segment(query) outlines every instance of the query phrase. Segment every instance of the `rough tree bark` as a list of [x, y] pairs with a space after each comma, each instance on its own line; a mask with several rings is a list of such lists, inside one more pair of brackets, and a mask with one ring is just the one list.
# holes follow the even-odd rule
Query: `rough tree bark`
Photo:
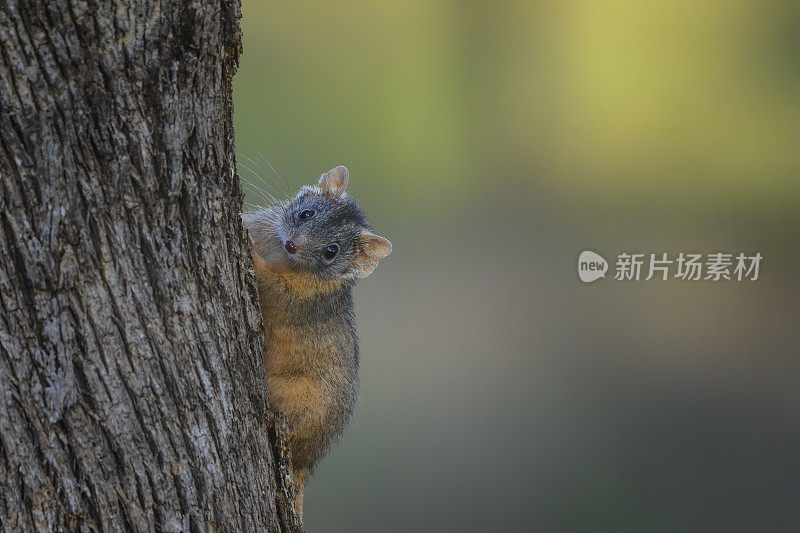
[[0, 401], [0, 530], [300, 530], [291, 506], [292, 489], [277, 430], [269, 426], [258, 314], [248, 248], [238, 213], [242, 198], [234, 166], [231, 84], [241, 47], [239, 1], [0, 0]]

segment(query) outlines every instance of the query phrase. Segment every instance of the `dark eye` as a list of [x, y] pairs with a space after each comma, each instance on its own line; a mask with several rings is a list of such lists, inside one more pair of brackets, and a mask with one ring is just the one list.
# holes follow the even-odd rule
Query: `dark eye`
[[315, 213], [315, 211], [307, 209], [300, 211], [299, 216], [300, 220], [307, 220], [313, 217]]
[[340, 248], [335, 244], [330, 244], [323, 252], [323, 257], [328, 261], [332, 261], [338, 252]]

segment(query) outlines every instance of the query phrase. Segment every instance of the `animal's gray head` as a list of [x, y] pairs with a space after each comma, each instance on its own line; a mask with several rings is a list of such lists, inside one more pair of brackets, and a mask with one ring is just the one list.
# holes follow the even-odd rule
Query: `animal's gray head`
[[253, 238], [255, 250], [269, 262], [278, 263], [286, 267], [309, 271], [323, 279], [354, 279], [368, 276], [377, 265], [379, 260], [391, 252], [391, 243], [386, 239], [372, 233], [368, 220], [354, 199], [346, 193], [349, 174], [345, 166], [339, 166], [322, 175], [317, 186], [304, 186], [294, 199], [285, 204], [267, 211], [260, 225], [258, 213], [245, 221]]

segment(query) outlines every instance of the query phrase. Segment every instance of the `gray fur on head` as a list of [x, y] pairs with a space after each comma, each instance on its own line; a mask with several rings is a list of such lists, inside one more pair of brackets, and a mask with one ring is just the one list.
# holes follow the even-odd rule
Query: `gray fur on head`
[[[242, 217], [253, 241], [254, 249], [267, 262], [310, 272], [322, 279], [353, 279], [368, 276], [377, 265], [378, 261], [391, 252], [391, 245], [388, 240], [372, 233], [370, 225], [364, 213], [353, 198], [345, 192], [350, 175], [344, 166], [339, 166], [322, 175], [317, 186], [304, 186], [295, 198], [272, 207], [246, 215]], [[288, 240], [296, 253], [289, 253], [286, 248]]]

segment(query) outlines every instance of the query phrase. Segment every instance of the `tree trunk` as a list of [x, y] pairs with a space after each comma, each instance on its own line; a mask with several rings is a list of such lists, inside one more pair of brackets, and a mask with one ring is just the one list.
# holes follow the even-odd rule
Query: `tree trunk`
[[241, 46], [238, 1], [0, 0], [0, 361], [0, 530], [300, 530], [291, 506], [292, 486], [280, 439], [280, 424], [269, 425], [257, 303], [247, 240], [238, 214], [242, 199], [234, 164], [231, 84]]

